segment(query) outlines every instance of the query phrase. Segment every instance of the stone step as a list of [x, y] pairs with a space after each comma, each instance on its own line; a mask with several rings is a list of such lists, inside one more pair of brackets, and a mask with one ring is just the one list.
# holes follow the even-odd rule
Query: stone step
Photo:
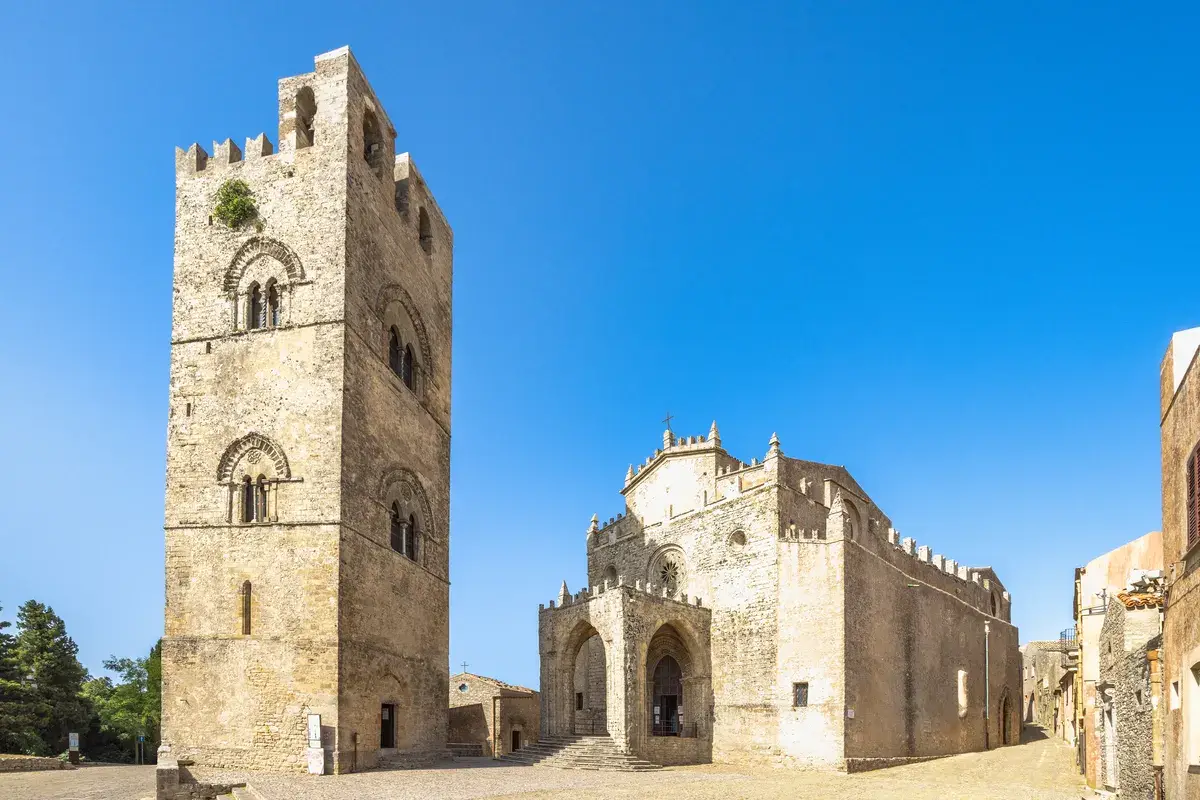
[[608, 735], [588, 735], [590, 736], [546, 737], [538, 742], [529, 744], [520, 750], [502, 756], [501, 760], [516, 764], [548, 766], [559, 768], [600, 771], [647, 771], [661, 769], [660, 766], [620, 751]]
[[447, 747], [455, 757], [481, 757], [484, 755], [482, 743], [475, 742], [473, 743], [448, 743]]

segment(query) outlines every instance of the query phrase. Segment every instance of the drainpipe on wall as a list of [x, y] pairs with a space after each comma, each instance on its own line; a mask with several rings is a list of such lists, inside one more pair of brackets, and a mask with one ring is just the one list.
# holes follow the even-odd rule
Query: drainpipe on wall
[[984, 677], [985, 691], [985, 712], [984, 716], [985, 724], [985, 750], [990, 748], [990, 621], [984, 620], [985, 646], [985, 673]]

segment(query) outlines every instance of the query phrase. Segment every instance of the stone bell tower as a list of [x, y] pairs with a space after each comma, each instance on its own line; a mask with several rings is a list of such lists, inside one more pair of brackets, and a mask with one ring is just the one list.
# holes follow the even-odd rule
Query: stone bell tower
[[317, 56], [313, 72], [279, 80], [279, 152], [264, 135], [245, 140], [245, 151], [227, 139], [209, 154], [198, 145], [176, 152], [176, 221], [165, 511], [166, 577], [162, 739], [169, 756], [221, 768], [305, 770], [308, 715], [319, 713], [325, 772], [361, 770], [384, 760], [419, 762], [441, 755], [447, 735], [449, 484], [453, 233], [408, 154], [395, 155], [395, 128], [348, 47]]

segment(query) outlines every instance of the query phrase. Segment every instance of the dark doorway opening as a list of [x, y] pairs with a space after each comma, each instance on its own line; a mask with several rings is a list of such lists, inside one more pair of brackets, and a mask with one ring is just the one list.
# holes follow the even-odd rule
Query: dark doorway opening
[[380, 747], [386, 749], [395, 748], [395, 704], [382, 704], [381, 711]]
[[1011, 744], [1011, 729], [1010, 710], [1008, 697], [1007, 696], [1002, 699], [1000, 708], [1001, 720], [1001, 743], [1005, 745]]
[[521, 732], [519, 731], [515, 730], [511, 732], [511, 752], [517, 752], [521, 747]]
[[682, 705], [682, 675], [680, 667], [674, 658], [668, 655], [662, 658], [655, 667], [653, 678], [653, 707], [652, 734], [656, 736], [680, 736], [680, 729]]

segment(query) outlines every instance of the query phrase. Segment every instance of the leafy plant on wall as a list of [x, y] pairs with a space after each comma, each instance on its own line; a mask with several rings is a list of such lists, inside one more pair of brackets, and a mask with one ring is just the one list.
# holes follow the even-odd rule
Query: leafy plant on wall
[[258, 217], [258, 209], [253, 191], [245, 181], [240, 179], [229, 179], [222, 184], [216, 194], [216, 203], [213, 216], [230, 228], [236, 229], [253, 221], [257, 230], [262, 230], [262, 224]]

